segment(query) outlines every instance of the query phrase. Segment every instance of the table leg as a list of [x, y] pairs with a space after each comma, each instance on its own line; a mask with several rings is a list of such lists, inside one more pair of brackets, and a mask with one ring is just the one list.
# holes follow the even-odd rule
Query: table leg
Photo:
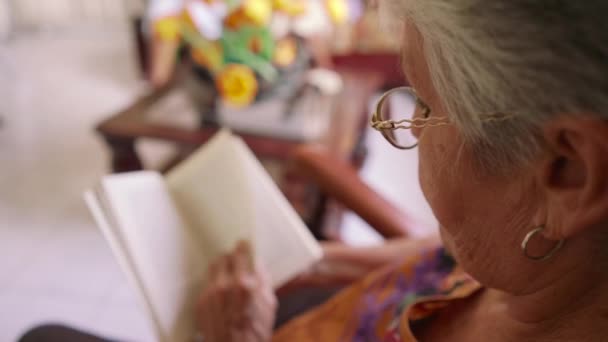
[[135, 139], [129, 138], [125, 138], [107, 137], [106, 135], [105, 140], [111, 150], [112, 158], [112, 171], [115, 173], [143, 170], [143, 166], [135, 148]]

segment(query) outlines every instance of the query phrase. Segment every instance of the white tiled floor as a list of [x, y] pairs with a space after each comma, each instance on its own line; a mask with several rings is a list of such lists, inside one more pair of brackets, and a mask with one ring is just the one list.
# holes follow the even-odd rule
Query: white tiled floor
[[101, 142], [92, 132], [93, 124], [131, 101], [139, 86], [127, 34], [117, 30], [110, 32], [21, 38], [0, 49], [0, 112], [4, 122], [0, 137], [0, 341], [13, 341], [27, 328], [46, 322], [61, 322], [126, 340], [151, 341], [152, 337], [148, 324], [133, 295], [102, 237], [96, 229], [84, 206], [81, 195], [83, 189], [90, 186], [106, 170], [107, 154]]
[[[24, 38], [0, 48], [0, 113], [5, 125], [0, 131], [0, 342], [13, 341], [27, 328], [46, 322], [61, 322], [124, 340], [153, 341], [151, 330], [135, 297], [87, 212], [81, 198], [82, 191], [93, 184], [106, 171], [107, 154], [101, 142], [92, 132], [92, 126], [102, 118], [128, 104], [139, 89], [128, 35], [118, 30], [99, 34]], [[370, 158], [363, 172], [372, 185], [402, 206], [425, 227], [434, 224], [417, 188], [416, 155], [391, 150], [379, 135], [369, 134]], [[355, 217], [346, 219], [354, 232], [361, 232], [363, 226]], [[354, 233], [354, 241], [362, 242], [359, 233]], [[393, 167], [396, 163], [403, 167]]]

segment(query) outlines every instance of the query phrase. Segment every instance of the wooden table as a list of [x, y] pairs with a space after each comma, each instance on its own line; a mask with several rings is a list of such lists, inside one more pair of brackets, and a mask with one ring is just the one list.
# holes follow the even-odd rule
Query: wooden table
[[333, 54], [332, 58], [333, 64], [341, 67], [364, 72], [372, 72], [380, 74], [382, 81], [381, 87], [385, 89], [390, 88], [407, 85], [407, 80], [402, 68], [399, 54], [391, 51], [375, 51], [377, 52], [363, 53]]
[[[344, 88], [336, 99], [335, 111], [332, 116], [329, 130], [316, 141], [299, 141], [237, 132], [260, 160], [274, 160], [289, 166], [290, 151], [301, 143], [312, 143], [324, 145], [336, 157], [361, 162], [364, 156], [363, 139], [364, 128], [367, 123], [369, 102], [372, 96], [383, 83], [383, 75], [370, 71], [358, 71], [342, 67], [339, 72], [344, 82]], [[153, 92], [140, 98], [132, 105], [99, 124], [96, 129], [106, 142], [111, 152], [111, 167], [114, 172], [141, 170], [143, 165], [135, 147], [137, 140], [145, 138], [165, 141], [183, 146], [185, 152], [177, 157], [176, 161], [181, 159], [196, 147], [204, 143], [217, 132], [219, 128], [194, 124], [187, 127], [163, 123], [149, 119], [154, 107], [173, 90], [169, 88]], [[302, 197], [310, 198], [311, 188], [290, 169], [282, 175], [282, 179], [275, 179], [288, 198], [312, 229], [318, 233], [323, 220], [325, 203], [317, 191], [315, 202]], [[168, 117], [176, 113], [165, 113]]]

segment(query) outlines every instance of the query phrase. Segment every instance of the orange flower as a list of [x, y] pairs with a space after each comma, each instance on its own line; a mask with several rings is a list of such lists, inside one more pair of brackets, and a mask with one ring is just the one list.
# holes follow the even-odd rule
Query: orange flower
[[216, 85], [218, 90], [224, 101], [235, 106], [246, 106], [250, 104], [254, 101], [258, 91], [258, 83], [254, 73], [249, 67], [239, 64], [230, 64], [223, 69], [216, 77]]

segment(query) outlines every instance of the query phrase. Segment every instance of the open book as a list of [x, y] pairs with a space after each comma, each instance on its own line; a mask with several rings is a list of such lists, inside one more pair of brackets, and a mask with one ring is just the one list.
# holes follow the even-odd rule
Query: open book
[[210, 261], [232, 250], [240, 239], [250, 240], [256, 257], [269, 272], [274, 286], [278, 287], [321, 258], [321, 249], [295, 211], [246, 145], [228, 131], [222, 131], [164, 177], [157, 172], [145, 171], [106, 176], [95, 189], [86, 192], [85, 199], [97, 223], [111, 246], [116, 257], [143, 301], [157, 333], [159, 341], [179, 342], [191, 340], [195, 332], [195, 304], [205, 282], [206, 269]]

